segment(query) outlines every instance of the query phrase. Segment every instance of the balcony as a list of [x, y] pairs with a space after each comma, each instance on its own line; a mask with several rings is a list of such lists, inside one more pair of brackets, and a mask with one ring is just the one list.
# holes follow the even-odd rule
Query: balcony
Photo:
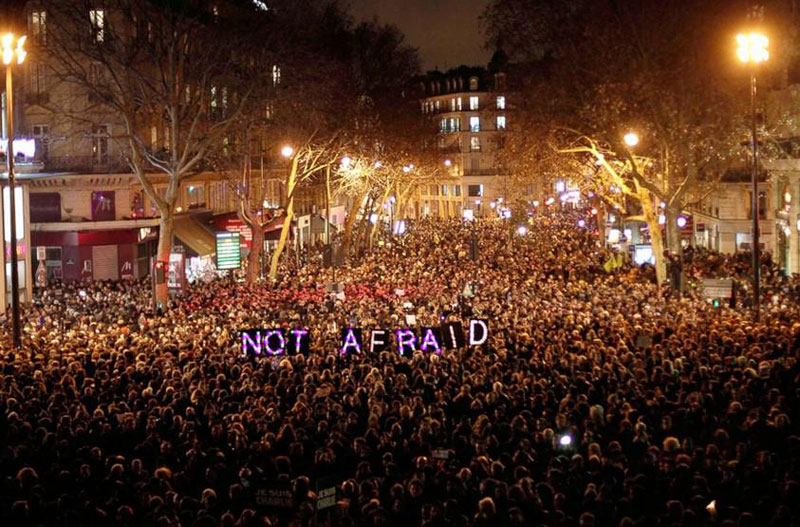
[[126, 158], [120, 155], [109, 155], [102, 159], [96, 159], [91, 155], [75, 156], [67, 155], [69, 156], [49, 156], [44, 162], [44, 172], [72, 172], [95, 173], [127, 173], [131, 171], [130, 166]]
[[45, 92], [40, 93], [26, 92], [24, 97], [26, 105], [45, 105], [49, 103], [49, 93]]

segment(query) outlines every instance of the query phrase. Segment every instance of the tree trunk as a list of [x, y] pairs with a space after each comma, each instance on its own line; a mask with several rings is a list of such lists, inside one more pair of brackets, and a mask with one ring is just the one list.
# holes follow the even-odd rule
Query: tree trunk
[[344, 258], [348, 258], [350, 249], [353, 229], [359, 210], [368, 190], [365, 186], [354, 198], [353, 204], [347, 215], [343, 237], [342, 248], [342, 253]]
[[278, 264], [280, 257], [286, 245], [293, 217], [293, 212], [294, 194], [296, 182], [299, 157], [295, 156], [292, 161], [292, 165], [287, 185], [288, 204], [286, 210], [286, 215], [277, 246], [272, 256], [269, 278], [274, 279], [277, 277]]
[[256, 220], [251, 228], [252, 236], [250, 252], [248, 259], [248, 267], [246, 280], [248, 284], [254, 284], [258, 279], [260, 266], [259, 264], [261, 255], [263, 248], [264, 234], [264, 230], [259, 219]]
[[361, 252], [365, 247], [366, 237], [369, 227], [370, 222], [369, 220], [373, 212], [373, 208], [375, 203], [375, 199], [370, 199], [364, 209], [364, 213], [358, 225], [357, 230], [356, 251]]
[[155, 307], [164, 310], [168, 309], [169, 294], [167, 282], [169, 259], [171, 251], [174, 229], [174, 217], [172, 212], [167, 213], [161, 212], [159, 223], [159, 236], [158, 247], [156, 255], [156, 262], [163, 262], [164, 278], [163, 283], [156, 283], [154, 287], [155, 301]]
[[391, 193], [392, 188], [389, 186], [385, 191], [382, 197], [381, 201], [378, 205], [377, 220], [372, 226], [371, 231], [369, 237], [369, 245], [371, 249], [374, 244], [376, 235], [382, 222], [384, 214], [385, 209], [384, 205], [386, 201]]
[[664, 256], [664, 242], [660, 224], [658, 220], [658, 210], [655, 206], [650, 192], [643, 187], [639, 187], [638, 192], [644, 216], [648, 225], [653, 253], [655, 260], [656, 279], [659, 286], [665, 282], [667, 276], [666, 263]]
[[598, 211], [596, 216], [598, 233], [599, 235], [599, 240], [601, 247], [605, 247], [607, 237], [606, 230], [607, 217], [606, 208], [606, 204], [601, 204], [595, 209]]
[[682, 255], [681, 232], [677, 225], [677, 219], [680, 214], [679, 210], [672, 209], [668, 209], [665, 211], [666, 219], [666, 228], [667, 246], [671, 254], [678, 256]]

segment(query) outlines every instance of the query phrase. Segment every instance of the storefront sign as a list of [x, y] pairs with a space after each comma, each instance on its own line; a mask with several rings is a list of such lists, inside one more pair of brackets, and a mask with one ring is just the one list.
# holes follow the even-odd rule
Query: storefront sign
[[237, 232], [218, 232], [216, 235], [216, 263], [217, 270], [227, 270], [240, 269], [241, 263], [240, 234]]

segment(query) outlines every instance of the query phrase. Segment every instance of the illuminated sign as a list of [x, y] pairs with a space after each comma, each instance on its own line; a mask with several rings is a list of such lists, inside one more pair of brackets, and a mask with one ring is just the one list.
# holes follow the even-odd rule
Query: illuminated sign
[[[373, 329], [367, 332], [361, 328], [345, 326], [341, 330], [341, 339], [337, 350], [343, 357], [352, 354], [360, 354], [366, 351], [377, 354], [390, 348], [390, 335], [394, 334], [395, 349], [401, 356], [410, 356], [416, 351], [439, 354], [445, 349], [451, 350], [469, 346], [481, 346], [487, 343], [489, 338], [489, 325], [486, 319], [470, 319], [467, 333], [460, 322], [449, 322], [437, 327], [422, 327], [418, 331], [408, 328], [398, 329], [392, 332], [385, 329]], [[274, 357], [295, 354], [309, 354], [311, 335], [307, 329], [301, 328], [287, 329], [270, 328], [266, 329], [248, 329], [238, 332], [242, 356], [255, 358]], [[365, 337], [369, 339], [368, 343], [363, 342]]]
[[218, 232], [216, 235], [216, 258], [217, 270], [228, 270], [239, 269], [241, 265], [240, 234], [237, 232]]
[[[36, 148], [36, 142], [34, 138], [15, 138], [13, 142], [13, 147], [15, 156], [19, 155], [23, 155], [27, 158], [32, 158], [35, 156]], [[5, 155], [7, 151], [7, 140], [0, 141], [0, 153]]]

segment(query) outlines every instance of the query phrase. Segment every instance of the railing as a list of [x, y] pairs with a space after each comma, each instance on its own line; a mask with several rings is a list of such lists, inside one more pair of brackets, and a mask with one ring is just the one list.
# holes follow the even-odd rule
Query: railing
[[130, 172], [131, 170], [128, 160], [119, 155], [109, 155], [102, 158], [97, 158], [94, 156], [76, 156], [69, 155], [65, 156], [49, 156], [44, 162], [44, 171], [49, 172], [72, 172], [105, 173]]

